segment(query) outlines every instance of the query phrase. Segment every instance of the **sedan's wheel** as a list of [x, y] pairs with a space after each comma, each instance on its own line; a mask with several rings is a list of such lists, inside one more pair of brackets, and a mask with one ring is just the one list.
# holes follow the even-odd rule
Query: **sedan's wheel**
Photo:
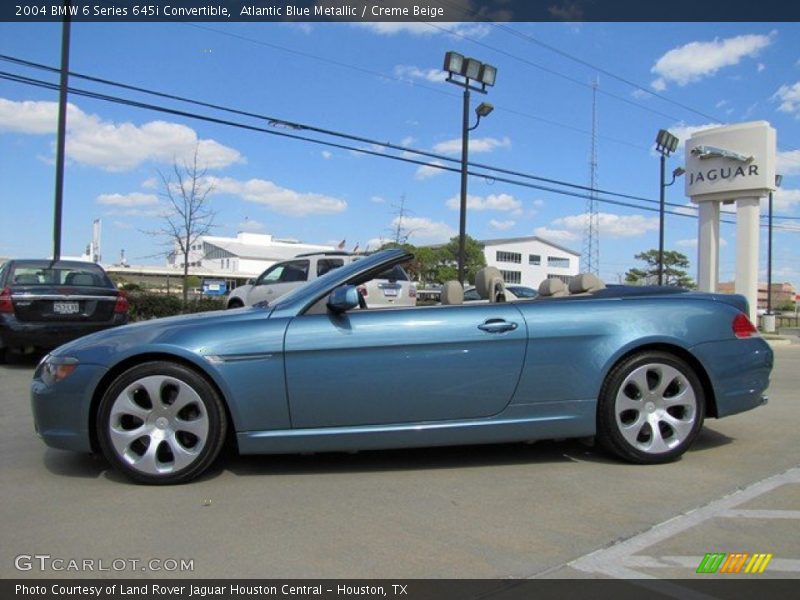
[[234, 298], [235, 299], [231, 299], [227, 305], [228, 310], [229, 309], [241, 308], [245, 305], [244, 304], [240, 299]]
[[705, 410], [705, 401], [702, 386], [695, 372], [686, 362], [671, 354], [660, 352], [644, 352], [628, 358], [613, 369], [603, 386], [598, 408], [598, 440], [606, 449], [628, 461], [645, 464], [661, 463], [675, 460], [689, 448], [701, 429]]
[[125, 372], [114, 381], [102, 398], [97, 417], [98, 438], [103, 453], [113, 466], [135, 481], [154, 484], [169, 484], [186, 482], [200, 475], [216, 458], [224, 442], [226, 427], [225, 412], [216, 390], [199, 374], [179, 364], [150, 362], [136, 366]]

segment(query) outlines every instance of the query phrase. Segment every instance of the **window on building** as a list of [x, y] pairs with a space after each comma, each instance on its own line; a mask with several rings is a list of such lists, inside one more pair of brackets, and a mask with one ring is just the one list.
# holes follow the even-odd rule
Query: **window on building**
[[521, 283], [521, 271], [516, 271], [500, 270], [501, 275], [505, 283], [510, 284], [517, 284]]
[[496, 251], [496, 260], [499, 262], [521, 264], [522, 260], [522, 255], [519, 253], [508, 252], [502, 251]]
[[566, 284], [569, 285], [570, 281], [574, 278], [573, 276], [557, 274], [547, 274], [548, 279], [552, 278], [554, 279], [558, 279], [562, 281]]
[[548, 267], [563, 268], [569, 268], [570, 264], [570, 260], [569, 258], [550, 256], [546, 258]]
[[541, 265], [541, 257], [540, 255], [530, 254], [529, 257], [529, 265], [532, 265], [537, 266]]

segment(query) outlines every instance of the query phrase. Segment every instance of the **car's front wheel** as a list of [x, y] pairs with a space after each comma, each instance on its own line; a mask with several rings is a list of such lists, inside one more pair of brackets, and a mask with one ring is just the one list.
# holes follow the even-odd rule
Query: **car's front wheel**
[[611, 371], [602, 388], [598, 408], [598, 442], [609, 451], [628, 461], [643, 464], [654, 464], [667, 462], [677, 459], [690, 447], [701, 429], [704, 417], [705, 401], [702, 384], [693, 368], [683, 360], [669, 353], [652, 351], [636, 354], [624, 360]]
[[152, 484], [168, 484], [183, 483], [195, 478], [205, 471], [214, 461], [223, 445], [227, 426], [225, 411], [218, 393], [206, 379], [193, 370], [177, 363], [161, 362], [149, 362], [135, 366], [121, 374], [110, 386], [104, 394], [99, 407], [96, 423], [99, 443], [104, 455], [115, 468], [136, 482]]
[[229, 309], [241, 308], [245, 305], [244, 304], [241, 300], [237, 298], [233, 298], [228, 302], [227, 307]]

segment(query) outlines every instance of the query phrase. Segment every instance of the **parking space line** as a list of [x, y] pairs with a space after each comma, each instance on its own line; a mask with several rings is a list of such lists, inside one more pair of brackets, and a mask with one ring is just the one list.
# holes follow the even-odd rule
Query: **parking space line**
[[[800, 511], [744, 510], [735, 508], [784, 485], [800, 483], [800, 468], [796, 467], [783, 473], [763, 480], [712, 502], [702, 507], [685, 513], [655, 526], [649, 530], [606, 548], [602, 548], [570, 562], [566, 565], [581, 571], [616, 578], [630, 578], [652, 579], [656, 577], [638, 571], [630, 567], [669, 566], [658, 564], [659, 559], [638, 555], [645, 549], [714, 518], [738, 516], [741, 512], [752, 518], [796, 518], [795, 514]], [[789, 561], [786, 568], [794, 573], [794, 568], [799, 561]], [[698, 557], [693, 567], [698, 565], [702, 557]], [[770, 515], [766, 517], [756, 517], [757, 514]], [[790, 513], [788, 517], [783, 513]]]
[[800, 519], [800, 510], [771, 510], [749, 509], [732, 509], [724, 512], [721, 516], [728, 518], [741, 518], [764, 519]]

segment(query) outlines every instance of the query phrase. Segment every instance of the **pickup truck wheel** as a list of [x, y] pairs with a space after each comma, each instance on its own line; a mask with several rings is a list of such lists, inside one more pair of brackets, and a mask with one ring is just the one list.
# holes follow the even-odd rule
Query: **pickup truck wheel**
[[690, 447], [702, 427], [705, 411], [705, 401], [702, 384], [691, 366], [681, 359], [668, 352], [641, 352], [624, 360], [611, 371], [603, 385], [598, 406], [598, 440], [601, 445], [614, 454], [630, 462], [642, 464], [655, 464], [673, 461], [679, 457]]
[[227, 425], [224, 407], [215, 389], [199, 374], [183, 365], [167, 362], [147, 362], [127, 370], [112, 383], [101, 400], [96, 423], [99, 443], [103, 453], [112, 466], [134, 481], [149, 484], [167, 484], [184, 483], [199, 476], [213, 463], [224, 443]]

